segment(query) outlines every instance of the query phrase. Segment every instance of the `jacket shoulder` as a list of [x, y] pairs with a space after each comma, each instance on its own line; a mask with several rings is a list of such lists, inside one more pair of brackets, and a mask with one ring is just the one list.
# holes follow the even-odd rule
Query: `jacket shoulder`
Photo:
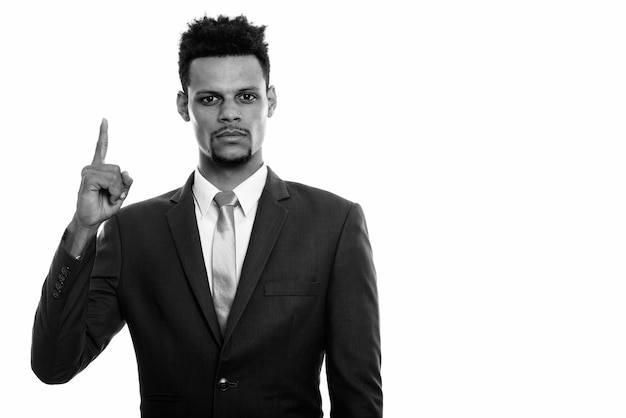
[[301, 207], [312, 211], [324, 213], [333, 213], [337, 214], [349, 212], [351, 208], [357, 204], [347, 199], [332, 192], [296, 182], [288, 181], [284, 182], [289, 193], [289, 197], [286, 204], [291, 207]]
[[145, 216], [146, 214], [158, 212], [167, 212], [174, 204], [172, 198], [183, 188], [178, 188], [162, 194], [158, 196], [134, 203], [124, 207], [120, 211], [117, 216], [120, 217], [128, 217]]

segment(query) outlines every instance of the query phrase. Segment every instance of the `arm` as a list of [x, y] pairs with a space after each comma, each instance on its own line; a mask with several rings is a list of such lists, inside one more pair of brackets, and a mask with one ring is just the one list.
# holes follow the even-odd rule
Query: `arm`
[[[118, 212], [132, 183], [131, 177], [116, 166], [104, 163], [108, 145], [108, 123], [103, 119], [95, 153], [91, 164], [83, 169], [75, 214], [54, 257], [48, 276], [44, 284], [34, 323], [31, 356], [32, 371], [45, 383], [64, 383], [80, 371], [103, 350], [113, 336], [124, 325], [117, 303], [115, 292], [117, 276], [94, 280], [90, 278], [96, 251], [95, 236], [101, 224]], [[113, 220], [101, 244], [98, 248], [105, 265], [119, 265], [119, 237], [115, 221]]]
[[378, 301], [375, 271], [364, 216], [360, 206], [355, 203], [347, 215], [336, 252], [328, 294], [326, 321], [326, 358], [328, 385], [331, 403], [331, 418], [382, 418], [382, 387], [380, 371], [381, 357]]
[[106, 225], [96, 244], [95, 238], [91, 240], [79, 261], [65, 251], [63, 243], [58, 248], [42, 290], [41, 298], [36, 312], [32, 338], [31, 365], [34, 372], [43, 382], [51, 384], [65, 383], [81, 371], [104, 350], [112, 338], [125, 324], [119, 308], [116, 293], [117, 277], [90, 277], [96, 258], [96, 247], [98, 247], [98, 267], [119, 265], [119, 237], [117, 233], [115, 220], [111, 219]]

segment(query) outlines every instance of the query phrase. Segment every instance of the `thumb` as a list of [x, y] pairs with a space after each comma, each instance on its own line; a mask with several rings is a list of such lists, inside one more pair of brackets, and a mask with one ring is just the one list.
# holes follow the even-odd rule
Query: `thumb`
[[121, 173], [122, 182], [124, 187], [122, 192], [120, 195], [120, 199], [122, 200], [126, 198], [128, 194], [130, 188], [133, 182], [132, 178], [127, 171], [125, 171]]

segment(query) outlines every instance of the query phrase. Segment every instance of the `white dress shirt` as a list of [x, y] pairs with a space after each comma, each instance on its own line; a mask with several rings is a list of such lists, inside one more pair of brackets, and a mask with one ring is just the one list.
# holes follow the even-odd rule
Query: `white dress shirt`
[[[239, 206], [235, 207], [234, 212], [236, 248], [236, 271], [238, 283], [250, 239], [252, 229], [258, 206], [258, 202], [266, 182], [267, 174], [267, 167], [264, 163], [256, 172], [233, 190], [239, 202]], [[195, 204], [195, 212], [210, 289], [213, 290], [212, 269], [212, 258], [213, 238], [218, 216], [218, 205], [213, 201], [214, 197], [220, 190], [201, 175], [197, 168], [194, 175], [194, 183], [192, 188]]]

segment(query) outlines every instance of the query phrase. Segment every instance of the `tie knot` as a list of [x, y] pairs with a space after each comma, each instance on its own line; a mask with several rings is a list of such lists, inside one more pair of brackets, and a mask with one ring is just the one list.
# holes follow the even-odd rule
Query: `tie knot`
[[230, 191], [225, 192], [219, 192], [215, 195], [214, 199], [219, 208], [226, 206], [235, 206], [239, 203], [237, 197], [234, 192]]

